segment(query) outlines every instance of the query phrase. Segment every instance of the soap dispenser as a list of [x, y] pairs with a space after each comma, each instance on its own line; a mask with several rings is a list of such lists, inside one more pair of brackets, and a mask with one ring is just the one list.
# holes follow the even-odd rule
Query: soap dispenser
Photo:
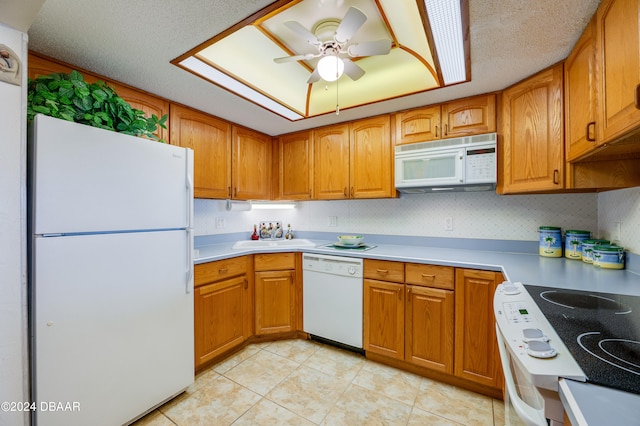
[[251, 236], [251, 240], [259, 240], [259, 236], [257, 232], [257, 225], [254, 224], [254, 228], [253, 233]]
[[292, 225], [288, 224], [288, 228], [287, 231], [285, 235], [285, 239], [290, 240], [294, 238], [294, 235], [292, 229], [291, 231], [291, 226]]

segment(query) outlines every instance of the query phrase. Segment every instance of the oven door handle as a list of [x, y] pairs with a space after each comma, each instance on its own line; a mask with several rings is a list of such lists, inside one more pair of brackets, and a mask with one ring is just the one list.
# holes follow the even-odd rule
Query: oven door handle
[[540, 411], [530, 406], [520, 398], [516, 390], [515, 382], [510, 365], [511, 363], [502, 334], [496, 322], [496, 333], [500, 357], [504, 374], [506, 389], [510, 400], [514, 408], [521, 419], [527, 426], [539, 426], [548, 424], [544, 415], [544, 411]]

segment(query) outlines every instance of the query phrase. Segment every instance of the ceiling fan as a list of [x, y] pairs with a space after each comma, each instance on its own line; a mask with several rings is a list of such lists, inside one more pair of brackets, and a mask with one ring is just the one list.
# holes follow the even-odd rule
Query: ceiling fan
[[297, 21], [286, 21], [284, 25], [307, 41], [311, 45], [317, 48], [318, 52], [275, 58], [273, 62], [280, 63], [307, 60], [320, 57], [321, 58], [307, 82], [311, 84], [323, 79], [327, 81], [335, 81], [341, 76], [343, 72], [353, 80], [358, 80], [366, 73], [360, 66], [353, 62], [351, 58], [380, 55], [385, 55], [390, 52], [392, 43], [390, 39], [384, 39], [353, 44], [349, 44], [352, 37], [367, 20], [367, 16], [361, 11], [351, 6], [342, 20], [328, 19], [321, 21], [314, 26], [314, 32], [309, 31]]

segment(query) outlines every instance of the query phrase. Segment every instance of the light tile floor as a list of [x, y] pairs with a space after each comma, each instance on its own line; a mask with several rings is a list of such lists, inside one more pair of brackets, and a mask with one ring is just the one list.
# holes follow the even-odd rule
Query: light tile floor
[[197, 375], [194, 383], [185, 392], [138, 421], [134, 426], [249, 425], [496, 425], [502, 425], [504, 416], [503, 402], [367, 360], [363, 356], [312, 341], [287, 340], [252, 345]]

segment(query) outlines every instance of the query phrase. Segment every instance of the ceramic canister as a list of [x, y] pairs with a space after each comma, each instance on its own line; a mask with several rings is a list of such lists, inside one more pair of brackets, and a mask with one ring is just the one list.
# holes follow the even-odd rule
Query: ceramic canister
[[587, 239], [582, 241], [582, 261], [586, 263], [593, 263], [593, 247], [596, 245], [606, 245], [610, 243], [610, 240], [600, 239]]
[[546, 257], [562, 257], [562, 241], [561, 228], [549, 226], [539, 226], [539, 255]]
[[625, 256], [623, 247], [612, 245], [596, 245], [593, 249], [593, 265], [605, 269], [623, 269], [625, 264]]
[[582, 242], [587, 239], [590, 239], [591, 235], [590, 231], [578, 230], [567, 230], [565, 234], [565, 257], [569, 259], [573, 259], [580, 260], [582, 257]]

